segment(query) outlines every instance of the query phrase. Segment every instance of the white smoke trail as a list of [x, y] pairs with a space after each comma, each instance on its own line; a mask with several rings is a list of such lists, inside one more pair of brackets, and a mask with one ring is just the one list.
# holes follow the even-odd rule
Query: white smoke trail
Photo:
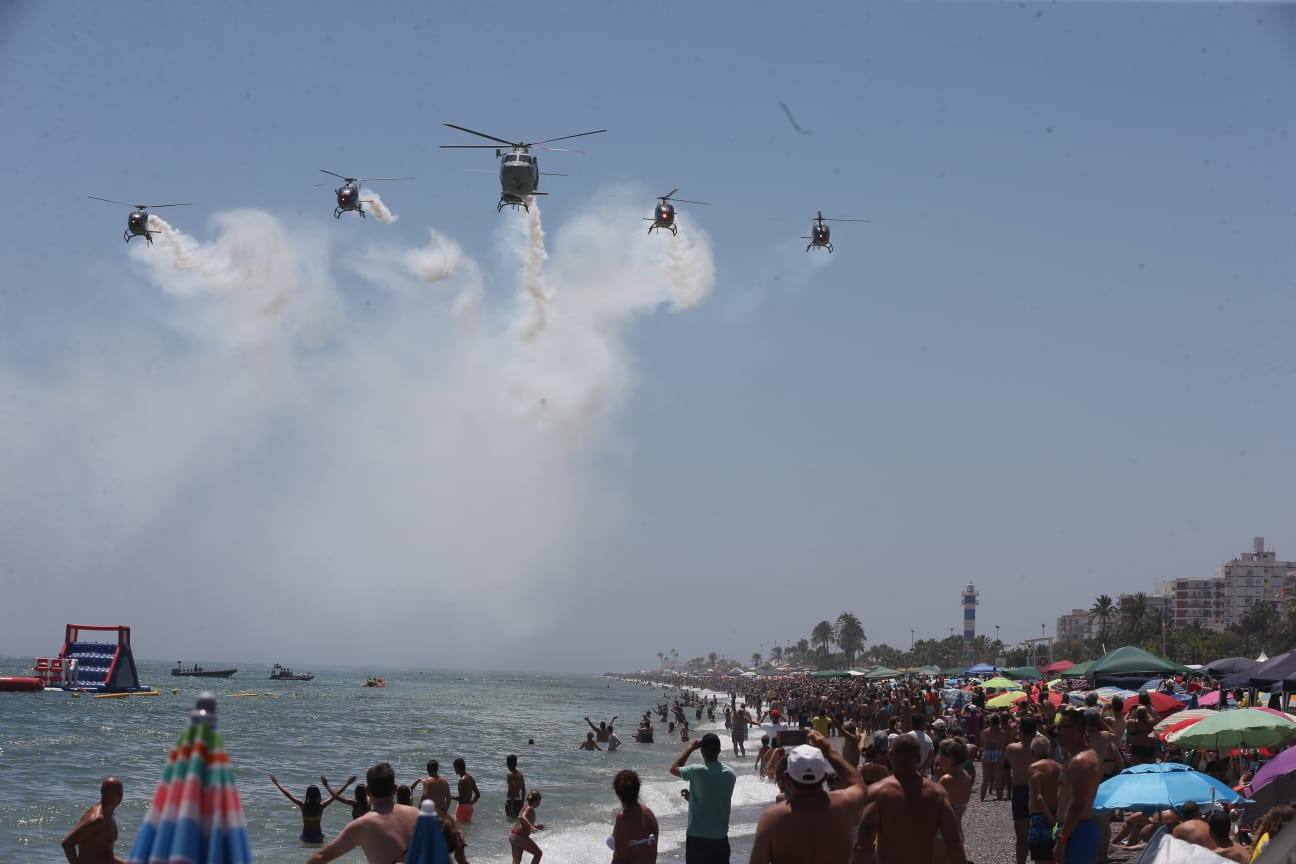
[[532, 198], [524, 221], [525, 239], [521, 285], [526, 297], [526, 309], [520, 335], [524, 341], [531, 341], [538, 337], [546, 328], [549, 316], [548, 309], [551, 299], [546, 288], [544, 278], [544, 266], [548, 256], [538, 203]]
[[714, 264], [708, 244], [700, 229], [694, 228], [685, 234], [670, 237], [668, 245], [667, 271], [671, 286], [673, 309], [679, 311], [691, 308], [702, 302], [709, 293], [714, 281]]
[[[157, 220], [157, 245], [131, 244], [130, 257], [162, 291], [169, 317], [105, 319], [64, 372], [28, 371], [0, 362], [0, 404], [22, 405], [23, 423], [7, 425], [0, 453], [0, 511], [5, 514], [6, 565], [33, 577], [13, 616], [24, 628], [11, 637], [35, 642], [62, 623], [64, 574], [93, 572], [119, 586], [98, 608], [106, 618], [149, 619], [150, 651], [192, 643], [196, 609], [255, 654], [286, 656], [311, 632], [403, 633], [436, 618], [439, 663], [511, 663], [519, 644], [547, 624], [577, 573], [585, 538], [615, 533], [618, 497], [602, 457], [614, 442], [616, 412], [634, 383], [626, 324], [661, 307], [684, 308], [707, 294], [714, 276], [704, 236], [683, 247], [668, 276], [664, 250], [644, 236], [638, 214], [592, 211], [555, 231], [547, 251], [537, 212], [525, 227], [526, 244], [514, 296], [485, 307], [480, 267], [452, 241], [434, 232], [424, 247], [345, 256], [340, 275], [365, 277], [337, 291], [325, 236], [286, 226], [269, 212], [242, 210], [215, 215], [213, 239], [203, 243]], [[519, 339], [515, 304], [543, 299], [543, 338]], [[511, 634], [496, 646], [470, 637], [498, 627]], [[344, 645], [326, 648], [327, 660], [358, 660]], [[464, 327], [461, 313], [481, 303], [476, 326]], [[398, 654], [427, 663], [423, 650], [407, 644]]]
[[399, 217], [386, 206], [378, 194], [371, 189], [367, 189], [364, 193], [365, 197], [362, 202], [365, 212], [373, 214], [378, 221], [383, 224], [393, 224]]

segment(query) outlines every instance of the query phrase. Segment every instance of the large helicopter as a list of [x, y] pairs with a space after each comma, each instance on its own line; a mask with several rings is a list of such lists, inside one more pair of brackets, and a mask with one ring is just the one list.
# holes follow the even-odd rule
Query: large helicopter
[[649, 235], [656, 229], [666, 229], [671, 230], [673, 235], [679, 234], [675, 219], [675, 208], [671, 202], [685, 203], [709, 206], [709, 202], [705, 202], [674, 198], [675, 193], [679, 191], [677, 188], [663, 196], [659, 196], [659, 202], [656, 206], [653, 218], [643, 220], [651, 223], [648, 229]]
[[817, 215], [811, 229], [811, 235], [800, 238], [811, 241], [806, 248], [807, 252], [814, 248], [826, 248], [830, 253], [834, 250], [830, 240], [830, 229], [826, 222], [866, 222], [870, 220], [858, 219], [830, 218], [823, 217], [821, 211], [817, 211]]
[[602, 133], [608, 130], [597, 130], [533, 142], [513, 142], [450, 123], [444, 123], [445, 126], [490, 140], [511, 149], [507, 152], [494, 145], [440, 145], [442, 149], [495, 149], [497, 159], [501, 158], [499, 173], [501, 192], [497, 212], [507, 205], [529, 211], [528, 200], [530, 196], [548, 194], [538, 191], [541, 176], [546, 172], [539, 171], [538, 158], [529, 152], [532, 148], [547, 150], [561, 151], [565, 149], [543, 146], [553, 142]]
[[[334, 213], [335, 219], [340, 219], [341, 214], [345, 212], [355, 212], [366, 218], [362, 205], [369, 202], [360, 198], [361, 185], [363, 182], [412, 180], [416, 178], [410, 177], [386, 178], [364, 178], [346, 177], [324, 169], [318, 169], [323, 173], [336, 177], [344, 181], [343, 185], [335, 189], [337, 204]], [[314, 185], [319, 186], [331, 185], [330, 181]]]
[[136, 236], [143, 236], [151, 246], [152, 244], [152, 233], [148, 227], [148, 208], [154, 208], [184, 206], [192, 206], [192, 202], [165, 204], [130, 204], [110, 199], [106, 199], [95, 196], [88, 196], [88, 198], [116, 205], [134, 208], [128, 216], [127, 227], [123, 233], [123, 240], [128, 243]]

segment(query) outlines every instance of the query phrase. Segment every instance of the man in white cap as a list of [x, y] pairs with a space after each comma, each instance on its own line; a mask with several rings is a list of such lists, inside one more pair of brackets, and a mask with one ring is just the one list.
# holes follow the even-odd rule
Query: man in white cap
[[[786, 750], [784, 769], [787, 790], [786, 799], [767, 808], [758, 822], [750, 860], [751, 864], [839, 864], [849, 859], [867, 792], [867, 788], [858, 769], [837, 753], [825, 737], [816, 732], [810, 732], [807, 737], [809, 743]], [[837, 775], [839, 789], [825, 791], [824, 782], [830, 773]]]

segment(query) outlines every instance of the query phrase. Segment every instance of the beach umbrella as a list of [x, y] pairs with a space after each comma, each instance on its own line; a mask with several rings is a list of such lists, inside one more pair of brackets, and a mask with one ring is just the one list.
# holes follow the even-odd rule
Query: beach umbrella
[[1198, 708], [1196, 709], [1185, 709], [1167, 717], [1163, 717], [1154, 727], [1154, 733], [1165, 733], [1176, 727], [1181, 728], [1189, 724], [1218, 713], [1212, 709]]
[[216, 732], [216, 703], [212, 694], [204, 693], [198, 698], [189, 726], [179, 737], [156, 788], [145, 820], [127, 859], [128, 864], [251, 864], [253, 858], [241, 803], [223, 738]]
[[879, 679], [891, 677], [897, 677], [902, 674], [897, 670], [883, 666], [878, 666], [866, 674], [869, 679]]
[[1296, 723], [1280, 712], [1276, 714], [1252, 708], [1245, 708], [1214, 712], [1213, 716], [1205, 718], [1185, 728], [1169, 734], [1165, 740], [1178, 747], [1207, 749], [1226, 751], [1239, 747], [1279, 747], [1296, 738]]
[[1020, 690], [1003, 693], [992, 698], [986, 702], [987, 709], [997, 709], [1009, 707], [1017, 702], [1027, 699], [1027, 694]]
[[420, 815], [416, 821], [414, 832], [403, 860], [407, 864], [449, 864], [450, 860], [449, 853], [435, 805], [431, 800], [424, 800], [421, 805]]
[[[1147, 693], [1152, 709], [1162, 716], [1181, 711], [1185, 705], [1173, 696], [1156, 691]], [[1141, 703], [1136, 699], [1127, 700], [1124, 706], [1124, 713], [1129, 716]]]
[[1147, 677], [1158, 675], [1190, 674], [1193, 670], [1133, 646], [1124, 646], [1111, 652], [1094, 662], [1088, 671], [1088, 676], [1095, 679], [1108, 677], [1127, 676], [1143, 674]]
[[1022, 689], [1021, 684], [1005, 677], [995, 677], [982, 682], [982, 688], [991, 689], [1014, 690], [1018, 690]]
[[1218, 706], [1220, 699], [1220, 690], [1212, 690], [1198, 698], [1198, 705], [1203, 707]]
[[1056, 675], [1060, 673], [1065, 672], [1075, 666], [1075, 663], [1067, 659], [1063, 659], [1055, 662], [1044, 667], [1042, 671], [1044, 675], [1049, 676]]
[[1097, 661], [1085, 661], [1083, 662], [1074, 664], [1065, 670], [1064, 677], [1071, 678], [1079, 678], [1087, 676], [1091, 668]]
[[1182, 764], [1165, 762], [1132, 766], [1100, 784], [1093, 804], [1094, 810], [1151, 810], [1179, 806], [1190, 800], [1205, 805], [1213, 802], [1238, 803], [1247, 800], [1222, 782]]
[[1028, 680], [1032, 681], [1042, 679], [1042, 675], [1036, 668], [1029, 666], [1007, 668], [1001, 671], [1004, 676], [1019, 680]]
[[1213, 678], [1224, 678], [1242, 671], [1250, 670], [1258, 665], [1256, 661], [1243, 657], [1226, 657], [1214, 661], [1204, 667], [1205, 671]]

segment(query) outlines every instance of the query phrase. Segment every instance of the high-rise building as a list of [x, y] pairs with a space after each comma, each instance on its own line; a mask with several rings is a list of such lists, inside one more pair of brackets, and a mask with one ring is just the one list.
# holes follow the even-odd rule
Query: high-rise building
[[979, 595], [973, 583], [969, 583], [965, 588], [962, 595], [963, 619], [963, 636], [965, 657], [971, 655], [971, 647], [976, 635], [976, 628], [975, 624], [976, 610], [979, 600]]
[[1099, 627], [1096, 621], [1089, 616], [1088, 609], [1073, 609], [1069, 613], [1059, 616], [1056, 620], [1056, 642], [1077, 640], [1084, 641], [1094, 638], [1099, 632]]
[[1276, 560], [1276, 551], [1264, 549], [1264, 537], [1253, 537], [1253, 551], [1244, 553], [1217, 568], [1217, 578], [1223, 581], [1223, 597], [1227, 624], [1232, 625], [1238, 624], [1249, 609], [1258, 602], [1265, 601], [1277, 604], [1281, 602], [1285, 589], [1291, 587], [1296, 562]]

